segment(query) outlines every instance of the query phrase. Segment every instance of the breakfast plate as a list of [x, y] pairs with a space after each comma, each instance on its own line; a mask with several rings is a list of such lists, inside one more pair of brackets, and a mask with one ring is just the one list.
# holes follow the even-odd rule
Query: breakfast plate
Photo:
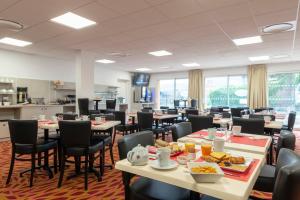
[[219, 164], [221, 168], [222, 169], [231, 171], [236, 172], [244, 173], [250, 166], [253, 161], [253, 159], [251, 158], [245, 157], [245, 163], [243, 164], [232, 164], [229, 166], [224, 165], [224, 166], [220, 164]]

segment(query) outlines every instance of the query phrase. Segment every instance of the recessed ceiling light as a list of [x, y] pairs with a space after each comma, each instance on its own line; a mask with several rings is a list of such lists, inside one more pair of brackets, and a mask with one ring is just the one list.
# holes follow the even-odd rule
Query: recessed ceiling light
[[286, 58], [290, 56], [288, 55], [276, 55], [271, 58], [279, 59], [282, 58]]
[[269, 25], [262, 27], [262, 32], [265, 33], [278, 33], [288, 31], [294, 30], [295, 24], [296, 26], [296, 22], [294, 21], [289, 21], [291, 22], [287, 22], [275, 24]]
[[96, 62], [101, 63], [108, 64], [115, 63], [115, 61], [106, 59], [99, 59], [101, 60], [96, 60]]
[[11, 45], [20, 47], [24, 47], [32, 44], [32, 42], [20, 40], [8, 37], [3, 37], [5, 38], [0, 39], [0, 43]]
[[271, 59], [270, 58], [270, 56], [257, 56], [255, 57], [249, 57], [249, 60], [253, 62], [256, 61], [263, 61]]
[[51, 19], [51, 21], [67, 26], [75, 29], [79, 29], [96, 24], [97, 23], [88, 19], [75, 14], [71, 12], [67, 12], [69, 13], [66, 13], [57, 17]]
[[233, 42], [236, 43], [234, 44], [238, 46], [245, 45], [258, 43], [262, 43], [263, 41], [261, 37], [262, 36], [252, 36], [254, 37], [250, 37], [235, 39], [233, 39]]
[[194, 63], [190, 63], [182, 64], [183, 66], [188, 67], [197, 67], [201, 65], [195, 62]]
[[150, 71], [152, 69], [148, 68], [137, 68], [136, 71]]
[[160, 57], [161, 56], [165, 56], [172, 55], [172, 53], [165, 50], [161, 50], [157, 51], [151, 52], [148, 53], [154, 56], [159, 56]]

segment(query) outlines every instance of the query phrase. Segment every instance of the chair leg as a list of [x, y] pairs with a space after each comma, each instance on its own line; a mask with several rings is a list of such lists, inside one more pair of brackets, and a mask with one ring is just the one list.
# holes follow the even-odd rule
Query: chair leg
[[85, 169], [84, 173], [86, 174], [84, 176], [85, 180], [84, 182], [85, 190], [89, 189], [88, 188], [88, 154], [86, 154], [85, 157]]
[[10, 165], [9, 172], [7, 179], [6, 184], [10, 184], [8, 183], [10, 182], [13, 171], [15, 159], [15, 154], [14, 149], [12, 152]]
[[103, 145], [103, 146], [100, 158], [102, 157], [102, 161], [101, 159], [102, 164], [100, 166], [101, 175], [103, 176], [104, 174], [105, 158], [105, 145]]
[[56, 175], [57, 171], [57, 148], [54, 148], [54, 154], [53, 158], [54, 162], [54, 172]]
[[59, 172], [61, 169], [62, 162], [61, 164], [62, 158], [62, 150], [60, 141], [58, 141], [58, 148], [57, 146], [58, 154], [58, 160]]
[[116, 128], [114, 128], [114, 131], [112, 143], [114, 144], [116, 135]]
[[38, 154], [38, 165], [41, 166], [42, 165], [41, 162], [42, 153], [40, 151]]
[[113, 152], [113, 144], [111, 144], [109, 145], [110, 155], [112, 165], [114, 165], [114, 161]]
[[35, 153], [32, 153], [31, 158], [31, 168], [30, 183], [30, 187], [34, 186], [33, 185], [33, 180], [35, 168]]
[[102, 151], [100, 148], [99, 155], [99, 173], [98, 182], [102, 181], [102, 175], [103, 177], [102, 170], [104, 167], [103, 162]]
[[65, 166], [65, 158], [63, 153], [61, 156], [61, 160], [60, 173], [58, 185], [58, 188], [62, 187], [61, 186], [64, 174]]

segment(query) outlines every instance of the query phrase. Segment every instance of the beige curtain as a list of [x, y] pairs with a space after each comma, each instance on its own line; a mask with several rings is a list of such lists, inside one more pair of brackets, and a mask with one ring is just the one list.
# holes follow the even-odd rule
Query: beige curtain
[[267, 107], [267, 72], [266, 65], [264, 64], [259, 64], [257, 65], [252, 65], [248, 66], [248, 106], [253, 109], [256, 108], [263, 107]]
[[190, 99], [196, 99], [198, 103], [198, 108], [199, 110], [203, 110], [203, 85], [202, 70], [196, 69], [198, 70], [190, 70], [189, 73], [189, 84], [188, 95]]

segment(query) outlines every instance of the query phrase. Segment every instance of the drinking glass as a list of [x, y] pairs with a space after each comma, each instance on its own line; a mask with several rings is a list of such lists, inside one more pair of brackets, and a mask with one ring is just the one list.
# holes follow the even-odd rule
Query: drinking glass
[[209, 142], [202, 142], [201, 144], [201, 148], [202, 154], [203, 156], [207, 156], [210, 155], [210, 154], [212, 150], [212, 144]]

